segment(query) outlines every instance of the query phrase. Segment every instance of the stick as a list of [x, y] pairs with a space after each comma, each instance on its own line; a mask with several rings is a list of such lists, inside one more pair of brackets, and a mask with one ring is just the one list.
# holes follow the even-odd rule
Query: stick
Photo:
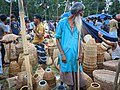
[[67, 2], [65, 3], [67, 3], [65, 8], [64, 13], [66, 12], [68, 5], [69, 0], [67, 0]]
[[[80, 79], [79, 72], [80, 74], [79, 67], [80, 67], [79, 64], [79, 59], [78, 62], [78, 76], [77, 74], [78, 78], [78, 90], [80, 90]], [[80, 33], [79, 31], [78, 42], [78, 56], [79, 58], [80, 48]]]
[[9, 25], [10, 29], [10, 33], [12, 33], [11, 26], [11, 20], [12, 8], [12, 0], [10, 0], [10, 20]]
[[18, 0], [19, 8], [19, 12], [21, 25], [22, 35], [23, 46], [24, 52], [25, 65], [27, 73], [27, 80], [28, 90], [33, 90], [32, 84], [32, 80], [31, 75], [32, 77], [31, 73], [30, 66], [29, 56], [27, 42], [26, 33], [25, 24], [24, 15], [24, 11], [23, 0]]
[[114, 90], [117, 90], [117, 84], [120, 71], [120, 59], [119, 61], [118, 66], [116, 70], [116, 74], [114, 82]]

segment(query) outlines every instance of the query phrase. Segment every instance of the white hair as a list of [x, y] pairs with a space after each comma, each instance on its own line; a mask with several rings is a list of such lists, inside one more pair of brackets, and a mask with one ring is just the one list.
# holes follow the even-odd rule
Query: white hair
[[78, 30], [80, 35], [81, 35], [82, 29], [82, 17], [79, 15], [75, 17], [75, 24], [77, 28], [77, 30]]

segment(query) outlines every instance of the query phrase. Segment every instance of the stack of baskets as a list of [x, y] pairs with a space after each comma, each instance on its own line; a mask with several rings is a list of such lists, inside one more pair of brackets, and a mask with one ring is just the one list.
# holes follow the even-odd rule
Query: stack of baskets
[[103, 68], [104, 56], [104, 50], [101, 48], [101, 44], [99, 42], [97, 45], [97, 65], [98, 69], [102, 69]]
[[97, 70], [97, 45], [95, 41], [96, 40], [92, 38], [90, 39], [89, 40], [86, 44], [84, 48], [85, 50], [84, 51], [84, 55], [83, 68], [84, 72], [85, 72], [90, 75], [92, 75], [92, 73], [96, 68]]

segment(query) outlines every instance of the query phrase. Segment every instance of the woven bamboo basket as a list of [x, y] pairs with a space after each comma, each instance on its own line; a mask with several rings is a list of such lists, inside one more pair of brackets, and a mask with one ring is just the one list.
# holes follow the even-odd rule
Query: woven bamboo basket
[[54, 49], [53, 54], [53, 60], [55, 60], [58, 56], [59, 49], [58, 51], [58, 49]]
[[112, 52], [112, 49], [110, 49], [112, 48], [108, 49], [108, 52], [111, 56]]
[[[100, 84], [103, 90], [113, 90], [114, 82], [115, 77], [116, 73], [117, 72], [106, 70], [97, 70], [93, 71], [93, 73], [94, 81]], [[120, 75], [119, 78], [117, 79], [120, 79]]]
[[9, 68], [9, 75], [10, 77], [15, 76], [20, 72], [20, 67], [16, 61], [11, 61]]
[[5, 44], [4, 46], [5, 48], [5, 52], [6, 50], [4, 61], [6, 62], [10, 62], [9, 57], [9, 44]]
[[86, 55], [84, 55], [84, 61], [83, 62], [87, 64], [92, 64], [90, 65], [95, 64], [97, 63], [97, 56], [93, 56], [92, 58], [92, 56], [90, 57]]
[[51, 89], [55, 87], [56, 87], [56, 78], [54, 74], [50, 68], [47, 68], [44, 74], [43, 79], [46, 80]]
[[97, 62], [104, 62], [104, 53], [99, 53], [101, 54], [97, 54]]
[[[33, 66], [34, 66], [38, 63], [37, 59], [38, 60], [36, 56], [34, 55], [36, 54], [29, 54], [30, 65], [31, 64]], [[18, 64], [21, 66], [24, 60], [24, 58], [23, 53], [20, 53], [18, 60]]]
[[108, 61], [112, 59], [111, 55], [107, 52], [104, 52], [104, 58], [107, 62]]
[[20, 42], [15, 45], [16, 51], [17, 56], [19, 56], [20, 53], [23, 53], [23, 46], [22, 42]]
[[83, 39], [85, 40], [83, 41], [87, 43], [89, 40], [90, 39], [93, 37], [89, 34], [88, 34], [86, 35], [85, 35]]
[[38, 67], [36, 71], [33, 76], [34, 79], [37, 84], [41, 79], [42, 81], [43, 77], [43, 76], [45, 72], [43, 69], [44, 68]]
[[27, 74], [27, 72], [25, 71], [21, 72], [20, 72], [17, 74], [18, 78], [19, 81], [23, 82], [24, 80], [23, 81], [24, 78]]
[[106, 51], [101, 48], [101, 43], [97, 43], [97, 54], [104, 53], [102, 52]]
[[23, 81], [19, 81], [17, 78], [16, 86], [16, 90], [20, 90], [20, 89], [23, 85]]
[[92, 50], [86, 49], [85, 49], [84, 53], [85, 55], [90, 57], [93, 56], [97, 56], [97, 49], [96, 48], [92, 48]]
[[9, 51], [8, 54], [10, 56], [8, 56], [10, 60], [11, 61], [12, 61], [16, 60], [17, 62], [17, 57], [16, 53], [15, 44], [13, 43], [11, 43], [9, 47], [11, 47], [9, 49], [10, 53]]
[[[108, 49], [109, 48], [110, 48], [112, 47], [104, 42], [100, 43]], [[109, 40], [108, 42], [110, 42]]]
[[58, 63], [58, 56], [54, 61], [54, 65], [59, 71], [60, 69], [60, 65]]
[[24, 86], [23, 86], [19, 89], [22, 90], [28, 90], [28, 86], [26, 85]]
[[18, 76], [13, 76], [15, 77], [11, 77], [6, 79], [8, 83], [10, 89], [11, 88], [16, 86]]
[[118, 64], [119, 61], [117, 60], [109, 60], [111, 61], [107, 61], [103, 63], [104, 67], [104, 69], [114, 71], [116, 71]]
[[13, 41], [14, 41], [18, 38], [21, 37], [14, 34], [7, 34], [3, 36], [2, 40], [6, 42]]
[[45, 80], [40, 80], [37, 86], [37, 89], [35, 90], [50, 90], [50, 88], [48, 84]]
[[97, 65], [87, 65], [83, 63], [83, 71], [88, 74], [91, 75], [92, 75], [93, 71], [97, 69]]
[[91, 86], [86, 90], [102, 90], [102, 89], [99, 83], [94, 82], [92, 84], [91, 82]]
[[[25, 62], [25, 60], [24, 60], [21, 66], [21, 71], [26, 71]], [[32, 65], [30, 63], [30, 68], [32, 72]]]
[[97, 54], [97, 63], [98, 69], [102, 69], [103, 67], [104, 57], [104, 53], [101, 53]]
[[47, 65], [51, 65], [53, 62], [50, 56], [47, 56], [47, 60], [46, 63]]
[[86, 82], [86, 88], [89, 88], [92, 82], [93, 82], [92, 78], [90, 78], [86, 73], [82, 73], [84, 74], [84, 78]]

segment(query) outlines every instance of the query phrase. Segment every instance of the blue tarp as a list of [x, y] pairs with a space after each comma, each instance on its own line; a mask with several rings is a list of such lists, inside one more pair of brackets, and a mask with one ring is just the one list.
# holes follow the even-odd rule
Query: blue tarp
[[106, 14], [97, 14], [88, 16], [89, 18], [96, 17], [100, 17], [102, 19], [106, 17], [112, 18], [112, 15]]
[[100, 42], [102, 41], [98, 36], [98, 32], [101, 32], [102, 33], [104, 38], [111, 41], [117, 41], [117, 37], [112, 36], [108, 35], [110, 34], [105, 31], [95, 27], [96, 26], [94, 26], [90, 24], [84, 20], [83, 21], [84, 27], [92, 36], [94, 38]]

